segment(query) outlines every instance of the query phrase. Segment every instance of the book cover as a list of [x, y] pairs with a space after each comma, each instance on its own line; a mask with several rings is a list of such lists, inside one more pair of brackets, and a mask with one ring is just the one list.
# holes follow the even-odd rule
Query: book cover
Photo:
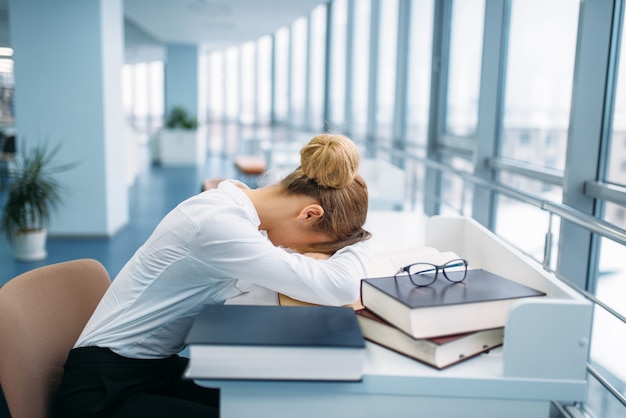
[[306, 306], [206, 305], [198, 315], [187, 335], [186, 342], [189, 346], [190, 360], [186, 376], [192, 378], [235, 379], [333, 380], [360, 380], [365, 354], [365, 343], [353, 309], [348, 307]]
[[422, 339], [416, 339], [405, 333], [369, 310], [365, 308], [355, 312], [364, 337], [373, 342], [438, 369], [442, 369], [474, 357], [495, 347], [502, 345], [503, 341], [504, 331], [502, 327], [465, 333]]
[[515, 301], [521, 298], [543, 296], [545, 293], [508, 279], [483, 269], [468, 270], [466, 279], [460, 283], [453, 283], [445, 279], [442, 275], [431, 285], [423, 287], [415, 287], [407, 277], [392, 277], [370, 278], [362, 280], [361, 289], [362, 304], [367, 308], [412, 336], [416, 338], [429, 338], [435, 336], [459, 333], [504, 326], [508, 309]]

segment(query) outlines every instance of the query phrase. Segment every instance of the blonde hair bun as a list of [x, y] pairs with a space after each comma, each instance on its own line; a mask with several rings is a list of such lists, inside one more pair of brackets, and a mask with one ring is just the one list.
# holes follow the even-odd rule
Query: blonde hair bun
[[339, 189], [349, 187], [358, 172], [360, 161], [360, 156], [357, 146], [347, 137], [342, 135], [332, 134], [322, 134], [316, 136], [305, 146], [300, 150], [301, 162], [301, 169], [306, 176], [314, 180], [321, 186]]

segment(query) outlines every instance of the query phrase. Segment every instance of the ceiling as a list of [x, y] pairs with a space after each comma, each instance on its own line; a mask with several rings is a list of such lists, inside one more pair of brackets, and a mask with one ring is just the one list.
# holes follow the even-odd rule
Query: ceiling
[[[276, 29], [289, 24], [299, 17], [309, 14], [317, 5], [325, 0], [121, 0], [123, 5], [125, 24], [126, 40], [140, 44], [188, 43], [200, 45], [203, 50], [211, 50], [256, 39], [264, 35], [273, 33]], [[9, 0], [0, 0], [0, 20], [8, 21], [7, 11]]]
[[289, 24], [299, 17], [309, 14], [315, 6], [323, 2], [322, 0], [152, 0], [123, 0], [125, 19], [160, 43], [190, 43], [202, 45], [203, 49], [209, 50], [240, 43], [273, 33], [276, 29]]

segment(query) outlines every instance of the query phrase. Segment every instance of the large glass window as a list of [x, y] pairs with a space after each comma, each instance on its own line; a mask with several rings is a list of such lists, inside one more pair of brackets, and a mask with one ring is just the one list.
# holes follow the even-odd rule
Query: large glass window
[[149, 112], [149, 90], [148, 65], [145, 63], [139, 63], [134, 65], [133, 103], [134, 107], [133, 111], [134, 121], [134, 127], [141, 132], [145, 132], [147, 127], [147, 120]]
[[240, 74], [239, 69], [240, 51], [239, 47], [232, 47], [226, 50], [225, 63], [225, 119], [231, 122], [237, 120], [239, 111], [239, 99], [240, 97], [239, 90], [240, 82], [239, 84]]
[[290, 81], [290, 124], [296, 127], [303, 127], [305, 123], [307, 72], [307, 43], [308, 19], [305, 17], [301, 17], [294, 22], [291, 26], [291, 45], [290, 50], [291, 54]]
[[411, 12], [409, 40], [409, 65], [407, 81], [408, 85], [407, 100], [407, 122], [406, 137], [407, 143], [421, 146], [420, 153], [424, 153], [427, 142], [430, 103], [432, 59], [433, 25], [434, 0], [412, 0], [411, 5]]
[[241, 83], [241, 99], [239, 115], [239, 121], [243, 124], [253, 124], [255, 116], [256, 92], [256, 44], [253, 42], [246, 42], [241, 47], [241, 61], [240, 65]]
[[[504, 157], [541, 167], [556, 170], [563, 170], [565, 161], [578, 24], [579, 2], [559, 0], [514, 0], [511, 4], [510, 28], [506, 70], [501, 146], [500, 154]], [[543, 259], [542, 239], [548, 231], [548, 215], [528, 205], [505, 198], [498, 198], [497, 232], [539, 260]], [[519, 175], [501, 172], [500, 181], [519, 190], [539, 195], [550, 201], [562, 202], [562, 187]], [[557, 245], [559, 223], [555, 222], [552, 227], [553, 244]], [[552, 267], [555, 267], [556, 257], [552, 257]], [[521, 223], [519, 219], [533, 220]]]
[[477, 126], [483, 37], [484, 15], [485, 6], [483, 0], [455, 0], [452, 4], [451, 26], [447, 78], [447, 92], [445, 122], [445, 129], [448, 134], [460, 136], [467, 136], [475, 134]]
[[352, 78], [352, 96], [350, 99], [351, 106], [350, 127], [351, 134], [356, 138], [365, 136], [367, 132], [369, 77], [370, 28], [371, 26], [371, 0], [354, 0], [354, 20], [352, 62], [352, 74], [347, 76]]
[[552, 169], [564, 170], [575, 58], [579, 8], [580, 2], [559, 0], [514, 0], [511, 4], [510, 28], [506, 72], [502, 146], [501, 152], [502, 156]]
[[271, 120], [271, 104], [272, 98], [271, 94], [272, 82], [272, 40], [271, 36], [264, 36], [257, 41], [257, 97], [256, 122], [260, 124], [268, 124]]
[[321, 4], [312, 11], [310, 18], [310, 61], [308, 67], [310, 75], [309, 78], [309, 92], [308, 96], [309, 104], [308, 127], [315, 131], [321, 131], [324, 127], [324, 108], [325, 86], [326, 41], [327, 29], [327, 4]]
[[[608, 169], [605, 176], [606, 180], [610, 182], [626, 186], [626, 43], [623, 37], [622, 38], [618, 63], [614, 110], [613, 115], [613, 123], [612, 136], [610, 148]], [[626, 228], [626, 219], [615, 213], [609, 210], [606, 214], [619, 223], [623, 228]]]
[[347, 36], [347, 0], [334, 0], [331, 5], [332, 10], [331, 19], [331, 38], [329, 56], [330, 62], [329, 85], [329, 108], [328, 112], [329, 124], [330, 129], [334, 131], [343, 131], [345, 127], [346, 64], [347, 52], [346, 48]]
[[398, 0], [386, 0], [380, 7], [379, 31], [377, 69], [376, 119], [376, 132], [378, 139], [391, 140], [393, 135], [393, 128], [396, 75], [397, 45], [398, 25]]
[[221, 121], [224, 116], [224, 55], [223, 51], [217, 51], [210, 54], [208, 58], [208, 109], [209, 119], [213, 121]]
[[275, 74], [273, 88], [274, 86], [274, 118], [276, 122], [287, 123], [289, 116], [288, 114], [289, 110], [289, 48], [290, 43], [289, 28], [284, 27], [277, 30], [274, 35], [274, 50], [275, 60], [274, 64]]
[[149, 77], [150, 105], [148, 126], [148, 130], [150, 133], [154, 132], [162, 126], [164, 111], [164, 65], [162, 61], [154, 61], [149, 63], [148, 71]]

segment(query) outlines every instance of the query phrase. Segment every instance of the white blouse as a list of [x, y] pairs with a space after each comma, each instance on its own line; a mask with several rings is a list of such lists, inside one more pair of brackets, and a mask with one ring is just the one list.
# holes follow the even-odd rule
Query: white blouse
[[106, 347], [123, 356], [134, 358], [162, 358], [178, 352], [184, 347], [184, 339], [195, 316], [205, 304], [219, 304], [240, 294], [247, 284], [254, 284], [307, 302], [330, 305], [343, 305], [355, 302], [359, 296], [360, 280], [365, 277], [370, 253], [367, 241], [343, 248], [327, 260], [317, 260], [274, 246], [262, 231], [258, 230], [260, 220], [252, 203], [244, 192], [232, 182], [225, 181], [218, 187], [187, 199], [166, 215], [146, 242], [141, 246], [116, 277], [81, 334], [74, 347], [95, 346]]

